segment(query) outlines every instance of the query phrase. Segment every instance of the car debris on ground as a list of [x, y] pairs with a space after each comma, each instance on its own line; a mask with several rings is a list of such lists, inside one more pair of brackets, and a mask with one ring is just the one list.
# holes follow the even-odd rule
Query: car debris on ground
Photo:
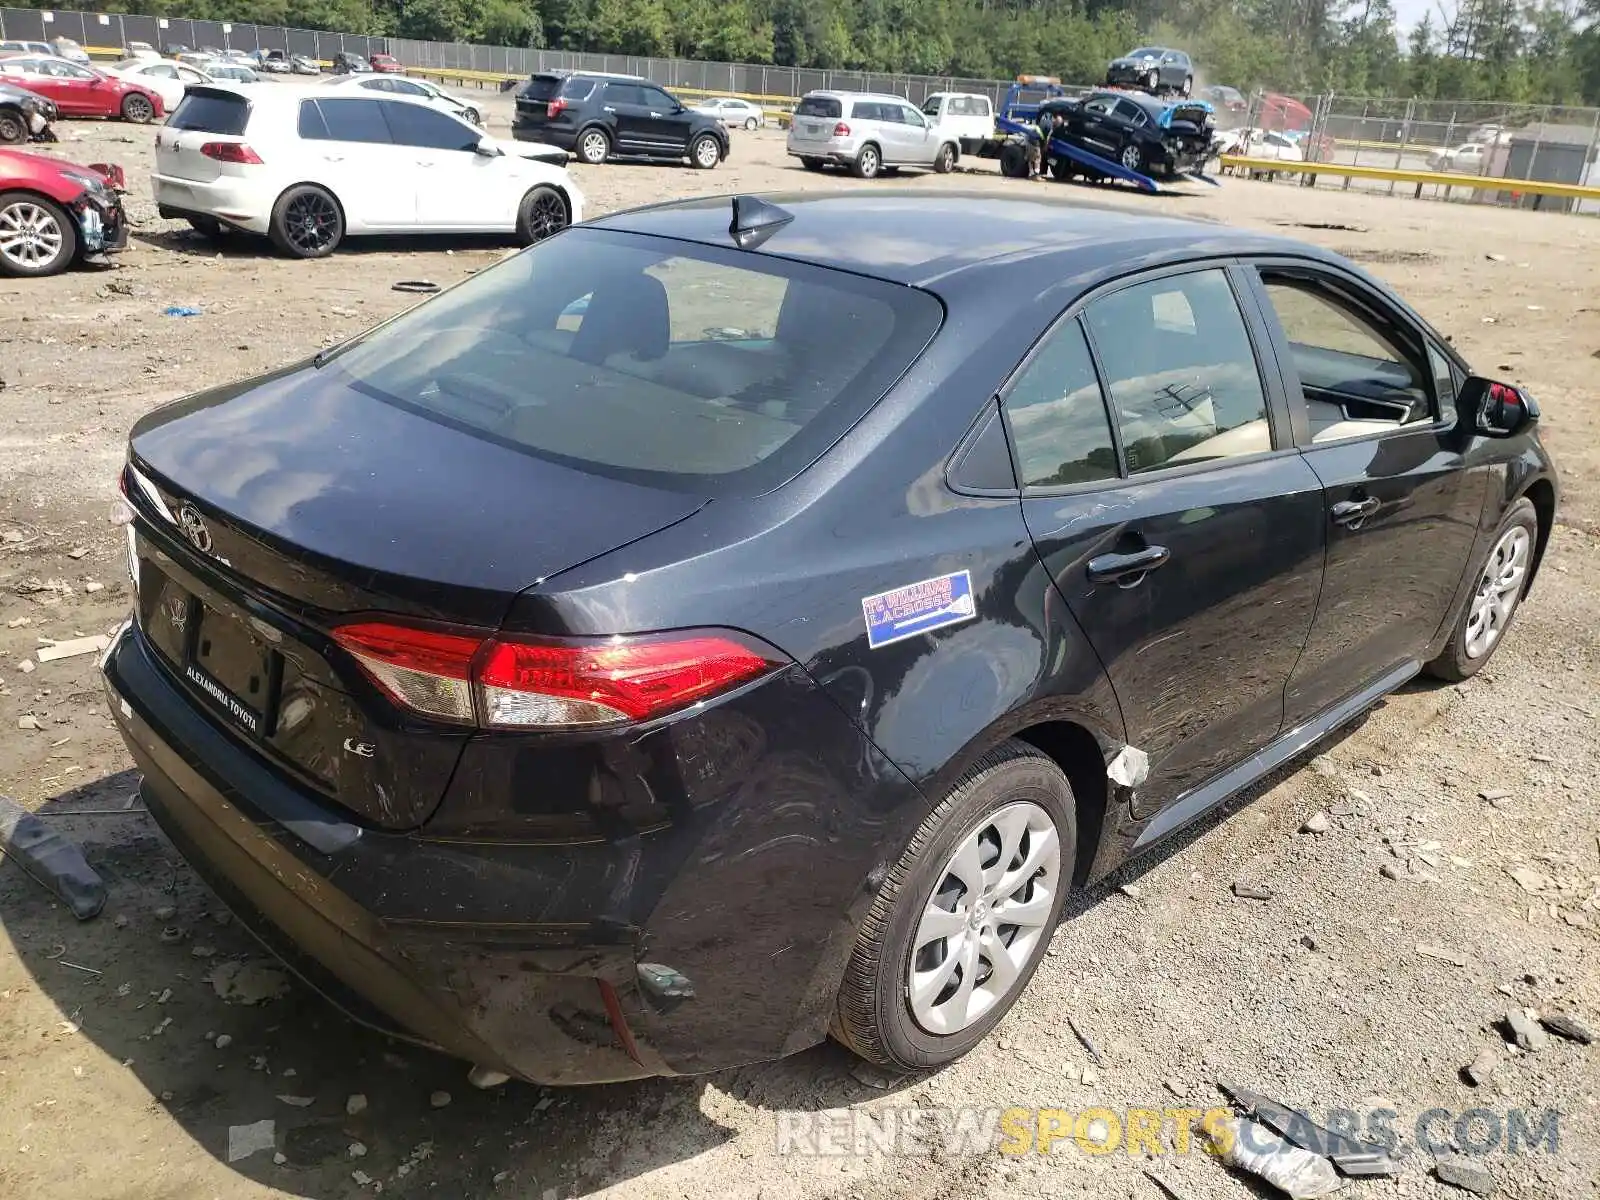
[[81, 922], [91, 919], [102, 911], [108, 897], [104, 881], [88, 864], [79, 848], [8, 797], [0, 796], [0, 853], [15, 862], [28, 876], [60, 898]]
[[1213, 1127], [1211, 1136], [1224, 1163], [1261, 1178], [1294, 1200], [1313, 1200], [1338, 1190], [1344, 1183], [1328, 1159], [1293, 1145], [1262, 1125], [1239, 1117]]

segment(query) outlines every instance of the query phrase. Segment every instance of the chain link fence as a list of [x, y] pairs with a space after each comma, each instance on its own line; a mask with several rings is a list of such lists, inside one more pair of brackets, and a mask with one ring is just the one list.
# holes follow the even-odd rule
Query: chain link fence
[[[92, 51], [117, 52], [138, 40], [159, 48], [277, 50], [328, 60], [341, 51], [363, 56], [388, 51], [407, 67], [519, 77], [550, 70], [583, 70], [638, 75], [688, 94], [734, 93], [782, 108], [814, 88], [900, 94], [920, 106], [931, 93], [950, 91], [987, 94], [998, 104], [1011, 81], [841, 71], [391, 39], [248, 24], [145, 16], [0, 8], [0, 40], [49, 41], [63, 36]], [[1256, 93], [1244, 114], [1219, 111], [1219, 123], [1285, 132], [1307, 160], [1488, 177], [1600, 185], [1600, 110], [1461, 101], [1433, 101], [1325, 95], [1280, 96]], [[1600, 202], [1471, 190], [1473, 200], [1600, 213]], [[1395, 192], [1396, 182], [1346, 179], [1341, 186]]]

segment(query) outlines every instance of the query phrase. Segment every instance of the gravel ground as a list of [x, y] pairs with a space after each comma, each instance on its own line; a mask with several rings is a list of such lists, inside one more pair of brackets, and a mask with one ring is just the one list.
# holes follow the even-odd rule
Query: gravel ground
[[[928, 1078], [886, 1081], [833, 1046], [716, 1076], [557, 1092], [514, 1084], [488, 1094], [469, 1089], [460, 1064], [384, 1043], [294, 986], [274, 1000], [271, 973], [245, 972], [227, 1001], [207, 976], [256, 952], [149, 821], [129, 804], [138, 783], [103, 711], [92, 656], [31, 665], [40, 639], [106, 632], [127, 607], [119, 533], [105, 519], [128, 425], [155, 405], [200, 387], [267, 369], [384, 318], [413, 299], [389, 289], [396, 279], [458, 280], [506, 251], [493, 243], [378, 242], [314, 264], [284, 262], [247, 243], [218, 250], [154, 214], [147, 188], [150, 130], [75, 122], [58, 153], [127, 167], [138, 228], [119, 269], [0, 286], [0, 787], [80, 842], [111, 888], [106, 913], [81, 926], [8, 864], [0, 876], [0, 1194], [36, 1198], [420, 1195], [811, 1198], [1060, 1196], [1222, 1198], [1264, 1194], [1204, 1153], [1176, 1153], [1171, 1121], [1159, 1144], [1095, 1155], [1067, 1137], [1048, 1155], [901, 1137], [893, 1151], [816, 1155], [851, 1117], [892, 1133], [912, 1110], [1092, 1109], [1211, 1109], [1224, 1080], [1328, 1116], [1352, 1109], [1371, 1133], [1385, 1108], [1404, 1154], [1399, 1179], [1347, 1182], [1349, 1196], [1446, 1196], [1416, 1127], [1428, 1109], [1447, 1110], [1429, 1128], [1446, 1141], [1462, 1111], [1557, 1113], [1558, 1148], [1513, 1154], [1482, 1120], [1462, 1134], [1492, 1151], [1479, 1161], [1502, 1196], [1593, 1196], [1600, 1173], [1600, 1048], [1557, 1038], [1528, 1053], [1508, 1045], [1500, 1024], [1508, 1010], [1566, 1011], [1600, 1027], [1600, 737], [1600, 408], [1591, 385], [1600, 344], [1600, 223], [1576, 218], [1241, 181], [1160, 200], [1000, 180], [992, 171], [904, 180], [916, 189], [1038, 190], [1267, 228], [1298, 222], [1298, 235], [1345, 252], [1393, 282], [1481, 368], [1531, 386], [1545, 407], [1545, 434], [1563, 469], [1565, 501], [1539, 583], [1492, 668], [1462, 688], [1408, 688], [1353, 730], [1079, 901], [1032, 986], [997, 1035], [957, 1065]], [[735, 157], [712, 174], [668, 166], [574, 168], [595, 212], [694, 193], [862, 186], [790, 168], [778, 131], [735, 136]], [[229, 1128], [273, 1120], [275, 1146], [229, 1163]], [[1502, 1061], [1492, 1080], [1473, 1088], [1460, 1070], [1490, 1046]], [[1265, 902], [1233, 895], [1235, 882], [1271, 889]], [[194, 319], [161, 316], [170, 303], [202, 308]], [[504, 129], [509, 107], [493, 97], [491, 128]], [[1327, 832], [1300, 832], [1321, 811]]]

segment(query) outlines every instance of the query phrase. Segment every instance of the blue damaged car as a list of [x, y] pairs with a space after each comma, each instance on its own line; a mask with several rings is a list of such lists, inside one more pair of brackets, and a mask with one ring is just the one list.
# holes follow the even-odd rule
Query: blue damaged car
[[610, 216], [555, 235], [351, 340], [261, 377], [202, 392], [141, 418], [123, 472], [136, 610], [103, 659], [111, 713], [136, 760], [150, 813], [243, 922], [311, 984], [363, 1022], [474, 1062], [479, 1083], [514, 1077], [559, 1084], [706, 1071], [785, 1055], [833, 1035], [863, 1056], [904, 1070], [949, 1063], [995, 1028], [1041, 963], [1068, 896], [1186, 825], [1420, 673], [1460, 680], [1491, 661], [1536, 573], [1554, 518], [1557, 486], [1529, 395], [1481, 377], [1394, 293], [1334, 254], [1253, 232], [1028, 197], [872, 191], [688, 200]]

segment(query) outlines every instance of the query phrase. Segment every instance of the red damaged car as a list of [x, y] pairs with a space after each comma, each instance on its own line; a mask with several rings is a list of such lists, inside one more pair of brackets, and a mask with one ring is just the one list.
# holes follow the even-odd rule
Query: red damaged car
[[16, 55], [0, 58], [0, 81], [11, 81], [54, 102], [62, 117], [96, 117], [119, 118], [137, 123], [146, 123], [166, 114], [158, 93], [140, 85], [88, 66], [57, 57], [42, 55]]
[[0, 276], [39, 277], [59, 273], [78, 261], [106, 263], [105, 256], [125, 248], [129, 230], [120, 197], [102, 172], [39, 154], [0, 148]]
[[399, 73], [403, 71], [403, 67], [394, 56], [386, 53], [373, 53], [369, 59], [369, 63], [375, 73]]

